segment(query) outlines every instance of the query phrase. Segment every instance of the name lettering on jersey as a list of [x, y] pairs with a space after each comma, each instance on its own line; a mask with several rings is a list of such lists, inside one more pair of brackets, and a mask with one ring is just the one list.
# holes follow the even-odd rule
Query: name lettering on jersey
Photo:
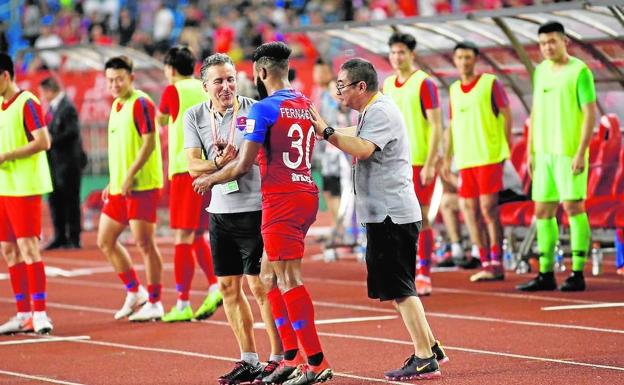
[[246, 133], [250, 134], [254, 132], [255, 126], [255, 119], [246, 119], [245, 128]]
[[280, 110], [280, 114], [282, 118], [298, 119], [302, 119], [311, 120], [311, 115], [309, 111], [310, 110], [305, 109], [287, 108], [281, 107]]
[[294, 182], [305, 182], [311, 184], [313, 183], [312, 179], [309, 176], [301, 174], [291, 173], [291, 180]]

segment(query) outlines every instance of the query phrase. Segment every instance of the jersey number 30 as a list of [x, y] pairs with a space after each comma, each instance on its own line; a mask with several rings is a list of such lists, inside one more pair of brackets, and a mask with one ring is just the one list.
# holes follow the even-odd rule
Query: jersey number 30
[[311, 169], [311, 156], [310, 151], [311, 143], [314, 133], [313, 127], [310, 127], [306, 135], [305, 154], [303, 147], [303, 139], [304, 135], [303, 130], [299, 124], [295, 123], [290, 128], [288, 132], [288, 137], [293, 138], [297, 132], [298, 139], [292, 141], [291, 148], [295, 148], [298, 153], [297, 157], [295, 161], [291, 161], [290, 156], [290, 152], [288, 151], [283, 152], [283, 161], [286, 166], [292, 169], [297, 169], [301, 164], [304, 158], [308, 169]]

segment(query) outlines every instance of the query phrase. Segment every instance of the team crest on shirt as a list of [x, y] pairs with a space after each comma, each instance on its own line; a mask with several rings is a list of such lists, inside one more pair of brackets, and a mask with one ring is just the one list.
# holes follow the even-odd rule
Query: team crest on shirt
[[241, 131], [246, 130], [247, 118], [246, 116], [242, 116], [237, 118], [236, 125], [238, 130]]
[[250, 134], [254, 132], [255, 126], [255, 119], [246, 119], [245, 129], [246, 133]]

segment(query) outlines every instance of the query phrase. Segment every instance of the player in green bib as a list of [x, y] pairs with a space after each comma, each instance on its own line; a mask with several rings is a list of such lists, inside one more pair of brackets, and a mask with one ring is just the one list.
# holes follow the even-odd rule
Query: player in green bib
[[538, 33], [540, 49], [545, 60], [536, 67], [533, 77], [533, 103], [529, 136], [528, 166], [533, 178], [532, 198], [535, 202], [535, 210], [540, 271], [535, 279], [517, 286], [518, 290], [527, 291], [555, 290], [557, 286], [554, 274], [554, 256], [558, 235], [556, 212], [559, 202], [563, 202], [563, 207], [569, 217], [572, 259], [572, 274], [560, 287], [560, 291], [583, 291], [585, 287], [583, 270], [590, 244], [591, 231], [585, 207], [588, 176], [588, 148], [596, 117], [596, 96], [592, 73], [584, 62], [568, 54], [566, 47], [567, 41], [563, 25], [557, 22], [548, 22], [540, 26]]
[[[210, 193], [202, 196], [193, 191], [188, 161], [184, 147], [184, 115], [189, 108], [207, 100], [201, 81], [193, 77], [196, 59], [187, 46], [174, 46], [167, 51], [164, 60], [164, 73], [170, 84], [163, 91], [157, 114], [157, 121], [161, 126], [168, 125], [168, 175], [170, 182], [170, 197], [169, 202], [170, 226], [174, 231], [174, 275], [178, 297], [176, 304], [163, 318], [164, 322], [189, 321], [194, 318], [201, 319], [210, 317], [222, 302], [222, 297], [214, 271], [211, 252], [203, 233], [208, 227], [209, 215], [205, 210], [210, 202]], [[200, 308], [194, 314], [191, 307], [189, 295], [195, 268], [195, 259], [205, 274], [209, 285], [208, 294]]]
[[[159, 191], [163, 184], [163, 175], [159, 136], [155, 126], [155, 107], [149, 96], [133, 87], [132, 61], [123, 55], [109, 59], [105, 64], [105, 73], [108, 89], [115, 98], [111, 111], [108, 130], [108, 151], [110, 180], [102, 195], [104, 204], [98, 230], [98, 245], [111, 263], [126, 287], [127, 293], [123, 307], [114, 315], [117, 320], [129, 316], [130, 321], [143, 321], [162, 318], [164, 311], [160, 300], [162, 285], [162, 257], [155, 243], [156, 211], [159, 195]], [[141, 286], [128, 251], [118, 241], [119, 236], [128, 225], [145, 263], [148, 286], [147, 290]]]
[[27, 332], [50, 333], [53, 327], [46, 313], [46, 277], [39, 249], [39, 237], [41, 233], [41, 213], [42, 195], [52, 191], [51, 177], [45, 151], [50, 148], [51, 142], [38, 99], [30, 91], [20, 90], [14, 80], [14, 66], [11, 57], [4, 53], [0, 53], [0, 251], [8, 266], [8, 271], [16, 302], [17, 314], [8, 321], [0, 326], [0, 334]]
[[396, 73], [385, 79], [383, 86], [383, 93], [391, 97], [398, 107], [406, 123], [411, 156], [414, 189], [423, 213], [422, 226], [418, 239], [418, 270], [416, 278], [416, 289], [419, 296], [430, 295], [432, 291], [430, 272], [431, 258], [434, 243], [432, 231], [427, 216], [435, 185], [436, 170], [435, 165], [438, 158], [439, 145], [442, 134], [442, 122], [437, 87], [428, 74], [416, 68], [414, 63], [416, 55], [415, 51], [417, 43], [413, 35], [401, 33], [394, 33], [388, 41], [389, 49], [389, 60]]

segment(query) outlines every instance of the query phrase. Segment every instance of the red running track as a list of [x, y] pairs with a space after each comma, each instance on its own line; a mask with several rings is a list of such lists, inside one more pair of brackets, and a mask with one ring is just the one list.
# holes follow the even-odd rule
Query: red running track
[[[545, 311], [543, 307], [623, 302], [624, 280], [609, 271], [599, 278], [588, 278], [588, 292], [568, 294], [554, 292], [526, 295], [516, 292], [512, 287], [529, 277], [510, 274], [505, 282], [472, 284], [467, 281], [471, 271], [434, 272], [434, 294], [423, 300], [434, 333], [444, 344], [451, 361], [442, 367], [443, 378], [431, 382], [437, 384], [479, 385], [490, 384], [624, 384], [624, 307]], [[55, 331], [51, 341], [32, 335], [0, 336], [0, 384], [215, 384], [218, 376], [229, 370], [240, 353], [221, 309], [208, 321], [177, 324], [150, 323], [136, 324], [112, 319], [125, 295], [121, 284], [95, 246], [95, 234], [87, 233], [84, 237], [85, 249], [78, 251], [56, 251], [43, 254], [47, 266], [85, 274], [71, 277], [48, 277], [49, 313], [54, 320]], [[409, 337], [396, 313], [389, 304], [366, 299], [365, 267], [351, 259], [327, 264], [313, 257], [320, 250], [311, 240], [304, 266], [304, 280], [315, 302], [319, 333], [326, 353], [336, 373], [331, 383], [345, 385], [387, 383], [382, 377], [383, 371], [400, 366], [411, 352]], [[164, 304], [167, 309], [175, 303], [172, 264], [173, 247], [169, 241], [160, 244], [166, 262]], [[9, 281], [5, 278], [0, 280], [0, 317], [4, 320], [13, 315], [14, 307]], [[208, 285], [198, 268], [191, 299], [196, 306], [203, 298]], [[255, 332], [260, 356], [267, 359], [269, 351], [266, 335], [259, 325]], [[257, 306], [252, 303], [255, 319], [260, 320]], [[135, 249], [130, 247], [136, 262], [140, 263]]]

